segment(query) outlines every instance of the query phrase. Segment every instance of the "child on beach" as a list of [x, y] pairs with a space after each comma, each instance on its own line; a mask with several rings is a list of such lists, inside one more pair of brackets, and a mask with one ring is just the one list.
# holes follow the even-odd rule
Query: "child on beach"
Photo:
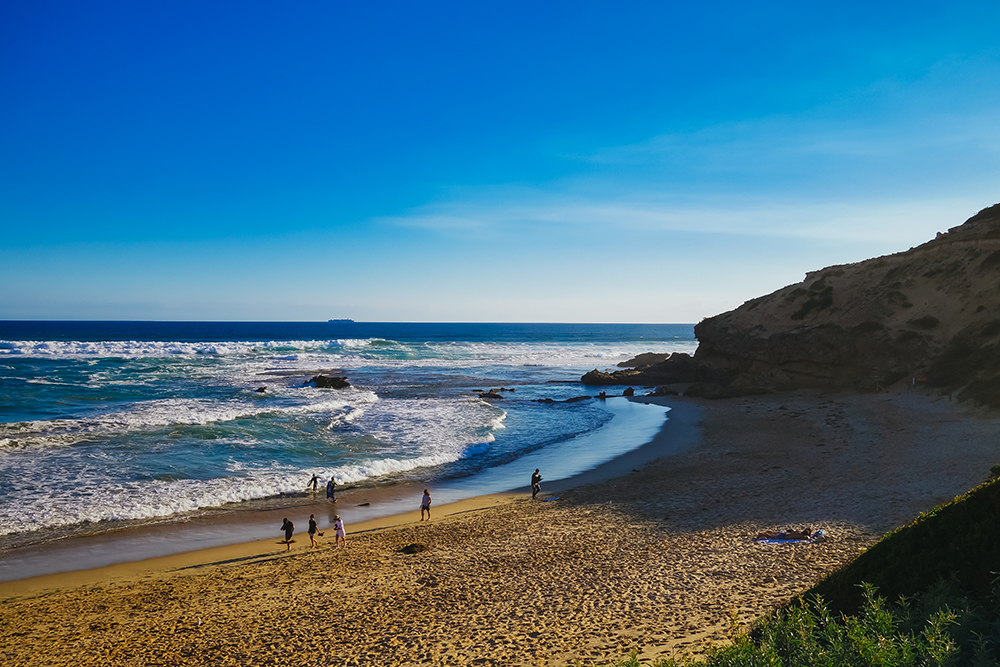
[[425, 512], [426, 512], [426, 518], [429, 522], [430, 516], [431, 496], [428, 489], [425, 489], [422, 497], [420, 506], [421, 512], [421, 521], [423, 521]]
[[286, 518], [284, 518], [281, 529], [284, 531], [285, 538], [284, 542], [288, 545], [286, 550], [290, 550], [291, 539], [294, 531], [294, 524]]
[[338, 544], [341, 547], [346, 548], [346, 532], [343, 521], [339, 515], [335, 515], [334, 527], [336, 532], [334, 548], [338, 548]]

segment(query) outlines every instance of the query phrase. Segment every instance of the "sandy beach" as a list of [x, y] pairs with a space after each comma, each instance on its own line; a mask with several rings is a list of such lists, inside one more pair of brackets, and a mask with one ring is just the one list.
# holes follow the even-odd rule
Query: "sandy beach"
[[[544, 487], [536, 502], [525, 491], [478, 498], [435, 508], [432, 522], [420, 523], [418, 511], [349, 527], [348, 549], [332, 550], [332, 532], [321, 538], [321, 548], [310, 551], [304, 517], [295, 517], [299, 530], [291, 552], [276, 538], [103, 568], [0, 583], [0, 658], [8, 665], [87, 664], [136, 665], [233, 664], [278, 665], [600, 665], [637, 649], [641, 658], [698, 653], [706, 642], [724, 641], [731, 614], [744, 624], [784, 601], [851, 558], [890, 529], [981, 482], [1000, 459], [999, 418], [922, 393], [821, 396], [801, 393], [704, 402], [670, 400], [671, 418], [653, 442], [588, 474]], [[828, 539], [812, 545], [759, 545], [752, 539], [759, 530], [806, 525], [827, 531]], [[405, 554], [411, 544], [426, 550]]]

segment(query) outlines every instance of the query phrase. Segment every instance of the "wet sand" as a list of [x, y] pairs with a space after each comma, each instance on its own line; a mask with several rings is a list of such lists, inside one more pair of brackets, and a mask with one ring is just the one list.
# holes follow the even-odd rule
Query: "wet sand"
[[[385, 520], [385, 526], [349, 525], [348, 549], [332, 550], [332, 532], [312, 551], [302, 524], [290, 553], [275, 539], [93, 570], [0, 584], [0, 662], [7, 664], [183, 665], [188, 664], [322, 665], [536, 665], [601, 664], [636, 649], [642, 658], [697, 653], [706, 641], [723, 641], [730, 614], [747, 623], [850, 559], [884, 532], [981, 482], [1000, 459], [997, 418], [924, 395], [819, 396], [800, 394], [680, 404], [655, 441], [587, 476], [544, 487], [539, 502], [522, 492], [479, 498], [435, 509], [433, 521], [420, 523], [417, 511]], [[826, 530], [830, 539], [813, 545], [757, 545], [752, 538], [759, 530], [804, 525]], [[403, 547], [417, 544], [427, 550], [404, 554]]]

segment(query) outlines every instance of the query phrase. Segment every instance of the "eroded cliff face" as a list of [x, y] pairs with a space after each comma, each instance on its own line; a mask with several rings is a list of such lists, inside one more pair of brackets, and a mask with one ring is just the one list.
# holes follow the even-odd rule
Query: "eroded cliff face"
[[[800, 388], [871, 391], [905, 380], [924, 382], [1000, 407], [1000, 203], [983, 211], [933, 240], [907, 251], [851, 264], [829, 267], [807, 274], [805, 280], [747, 302], [736, 309], [702, 321], [694, 329], [700, 344], [692, 362], [680, 359], [687, 372], [685, 379], [696, 383], [690, 393], [706, 395], [733, 395]], [[660, 378], [678, 381], [682, 366], [671, 360], [633, 373], [628, 382], [658, 384]]]
[[[806, 280], [750, 301], [735, 310], [704, 320], [695, 329], [700, 345], [694, 359], [730, 377], [728, 385], [734, 389], [786, 389], [802, 387], [871, 390], [908, 378], [926, 378], [931, 384], [956, 388], [1000, 373], [1000, 355], [981, 353], [1000, 342], [1000, 204], [985, 210], [932, 241], [906, 251], [853, 264], [829, 267], [806, 275]], [[949, 366], [973, 354], [979, 362], [959, 372]]]

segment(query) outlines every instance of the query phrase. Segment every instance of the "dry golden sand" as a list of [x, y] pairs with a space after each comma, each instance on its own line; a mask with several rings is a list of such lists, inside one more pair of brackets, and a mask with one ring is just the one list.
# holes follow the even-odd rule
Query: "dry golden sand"
[[[329, 532], [321, 549], [310, 551], [304, 534], [288, 554], [276, 543], [265, 553], [132, 576], [7, 599], [0, 604], [0, 662], [6, 665], [87, 664], [130, 665], [536, 665], [605, 664], [635, 648], [643, 658], [697, 653], [707, 641], [722, 641], [730, 613], [744, 623], [786, 600], [855, 555], [885, 531], [980, 482], [999, 459], [996, 418], [964, 412], [949, 402], [916, 395], [815, 397], [800, 395], [726, 400], [706, 404], [699, 444], [686, 452], [658, 460], [624, 476], [561, 493], [558, 501], [538, 502], [519, 495], [497, 505], [391, 529], [351, 535], [348, 550], [333, 551]], [[828, 531], [828, 540], [812, 545], [757, 545], [752, 539], [757, 530], [806, 524]], [[400, 549], [415, 542], [429, 547], [424, 553], [404, 554]]]

